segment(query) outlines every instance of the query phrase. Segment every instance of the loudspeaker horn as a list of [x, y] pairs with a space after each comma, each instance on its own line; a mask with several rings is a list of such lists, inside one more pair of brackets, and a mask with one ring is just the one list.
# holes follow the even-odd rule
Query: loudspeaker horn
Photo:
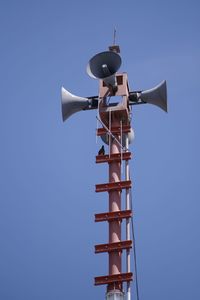
[[116, 52], [110, 51], [106, 51], [97, 54], [93, 57], [90, 60], [87, 66], [87, 74], [91, 77], [97, 79], [102, 79], [108, 87], [109, 86], [116, 87], [117, 85], [115, 75], [116, 71], [117, 72], [121, 65], [121, 58]]
[[62, 111], [62, 115], [63, 121], [64, 121], [70, 117], [73, 114], [82, 110], [89, 108], [90, 102], [87, 98], [80, 97], [72, 94], [62, 87], [61, 92], [61, 97]]
[[142, 91], [138, 96], [138, 98], [147, 103], [153, 104], [160, 107], [162, 109], [166, 112], [167, 112], [167, 87], [166, 82], [165, 80], [160, 83], [160, 84], [153, 88], [148, 90]]

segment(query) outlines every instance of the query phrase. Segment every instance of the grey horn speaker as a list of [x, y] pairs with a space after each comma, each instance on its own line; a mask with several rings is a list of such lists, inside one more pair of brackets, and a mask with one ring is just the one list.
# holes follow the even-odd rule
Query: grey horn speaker
[[160, 83], [160, 84], [153, 88], [148, 90], [142, 91], [138, 96], [138, 98], [145, 102], [156, 105], [157, 106], [164, 110], [166, 113], [167, 111], [167, 87], [166, 82], [165, 80]]
[[87, 66], [87, 74], [91, 77], [97, 79], [102, 79], [108, 87], [110, 85], [115, 87], [116, 83], [115, 74], [117, 72], [121, 65], [121, 58], [117, 53], [110, 51], [107, 51], [96, 54], [94, 57], [93, 56], [90, 60]]
[[64, 121], [70, 117], [73, 114], [80, 111], [88, 108], [90, 103], [88, 99], [74, 95], [69, 92], [62, 87], [61, 92], [61, 97], [62, 111], [62, 115], [63, 121]]

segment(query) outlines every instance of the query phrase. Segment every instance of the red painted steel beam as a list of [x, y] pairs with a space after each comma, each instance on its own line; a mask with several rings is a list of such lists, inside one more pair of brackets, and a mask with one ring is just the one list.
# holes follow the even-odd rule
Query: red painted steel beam
[[95, 222], [110, 221], [114, 221], [118, 220], [119, 221], [125, 218], [126, 218], [126, 219], [131, 217], [132, 215], [132, 211], [130, 210], [126, 210], [122, 211], [110, 212], [95, 214]]
[[[119, 134], [117, 135], [121, 134], [121, 129], [123, 133], [127, 133], [131, 131], [131, 126], [129, 125], [123, 125], [122, 128], [119, 126], [112, 126], [110, 132], [111, 130], [112, 134]], [[109, 132], [104, 128], [98, 128], [97, 131], [97, 136], [105, 135], [105, 134]]]
[[130, 160], [131, 158], [131, 152], [123, 152], [121, 156], [121, 153], [117, 153], [109, 155], [97, 155], [96, 158], [96, 163], [102, 163], [106, 162], [109, 163], [114, 162], [118, 162], [122, 160], [120, 159], [125, 160]]
[[105, 252], [122, 251], [124, 249], [131, 249], [132, 247], [132, 241], [130, 240], [126, 241], [124, 241], [112, 243], [104, 244], [95, 245], [95, 252], [96, 254]]
[[121, 191], [122, 189], [131, 188], [131, 181], [129, 180], [127, 181], [110, 182], [109, 183], [103, 184], [97, 184], [96, 186], [96, 190], [94, 191], [99, 192], [104, 192], [108, 191], [107, 192], [116, 190], [117, 191]]
[[105, 276], [95, 277], [95, 285], [102, 285], [106, 284], [119, 283], [131, 281], [133, 280], [133, 276], [132, 272], [128, 273], [122, 273], [113, 275], [109, 275]]

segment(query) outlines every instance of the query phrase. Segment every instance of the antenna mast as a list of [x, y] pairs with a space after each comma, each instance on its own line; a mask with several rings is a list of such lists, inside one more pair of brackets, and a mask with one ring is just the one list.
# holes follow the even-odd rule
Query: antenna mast
[[116, 28], [114, 28], [113, 39], [113, 45], [117, 44], [116, 43]]
[[[130, 252], [134, 242], [131, 238], [131, 220], [132, 216], [131, 193], [132, 184], [130, 176], [129, 162], [131, 158], [131, 153], [128, 147], [134, 136], [131, 126], [131, 106], [134, 105], [147, 103], [156, 105], [167, 112], [167, 96], [166, 81], [164, 81], [152, 89], [144, 91], [136, 91], [130, 92], [127, 73], [117, 73], [121, 65], [120, 48], [115, 44], [116, 40], [116, 29], [114, 29], [113, 40], [113, 45], [109, 47], [109, 51], [102, 52], [97, 54], [91, 58], [87, 66], [87, 73], [91, 77], [99, 80], [99, 91], [98, 96], [88, 97], [81, 97], [74, 95], [62, 88], [62, 110], [63, 122], [73, 114], [82, 110], [87, 110], [98, 109], [98, 123], [103, 126], [98, 128], [96, 133], [108, 147], [106, 154], [103, 146], [96, 157], [96, 164], [103, 163], [108, 164], [108, 180], [103, 183], [96, 184], [95, 191], [98, 193], [107, 193], [108, 208], [106, 212], [95, 214], [95, 222], [107, 222], [108, 228], [107, 243], [95, 245], [95, 253], [108, 253], [108, 266], [106, 275], [95, 277], [94, 281], [95, 285], [106, 285], [106, 300], [126, 300], [131, 300], [131, 282], [133, 279], [133, 275], [131, 271], [131, 257]], [[122, 101], [114, 103], [106, 100], [116, 96]], [[123, 266], [123, 252], [126, 256], [126, 262], [125, 269]], [[125, 237], [123, 237], [123, 226], [125, 226]], [[138, 296], [137, 276], [136, 278], [136, 287]], [[124, 166], [126, 172], [122, 172]], [[135, 257], [135, 267], [136, 265], [136, 255]]]
[[[95, 278], [95, 285], [107, 285], [107, 289], [106, 300], [124, 300], [125, 295], [123, 285], [125, 281], [127, 284], [126, 295], [127, 293], [127, 300], [131, 300], [130, 283], [132, 280], [132, 275], [130, 265], [130, 250], [132, 247], [132, 242], [130, 232], [130, 223], [132, 214], [130, 202], [130, 197], [131, 181], [129, 177], [129, 161], [131, 158], [131, 154], [128, 149], [129, 145], [130, 135], [132, 131], [130, 121], [130, 114], [128, 106], [128, 99], [129, 95], [127, 73], [116, 74], [117, 89], [114, 93], [115, 96], [121, 96], [123, 101], [113, 107], [107, 106], [104, 100], [107, 97], [113, 96], [113, 91], [109, 89], [109, 86], [105, 86], [104, 81], [100, 79], [99, 94], [99, 114], [103, 127], [97, 130], [97, 136], [101, 136], [103, 140], [107, 139], [109, 154], [101, 155], [96, 156], [96, 163], [108, 163], [108, 174], [109, 182], [96, 185], [96, 192], [108, 192], [108, 211], [95, 215], [95, 222], [101, 222], [106, 221], [108, 224], [108, 244], [95, 245], [95, 253], [99, 253], [108, 252], [108, 275]], [[110, 46], [109, 50], [117, 53], [120, 52], [119, 46], [115, 45], [116, 30], [114, 30], [114, 45]], [[123, 272], [122, 261], [123, 251], [126, 251], [126, 272]], [[125, 241], [122, 237], [122, 224], [126, 224], [126, 236]], [[123, 178], [122, 173], [123, 162], [125, 162], [125, 178]], [[125, 204], [122, 200], [122, 191], [125, 190]], [[124, 210], [121, 208], [125, 206]]]

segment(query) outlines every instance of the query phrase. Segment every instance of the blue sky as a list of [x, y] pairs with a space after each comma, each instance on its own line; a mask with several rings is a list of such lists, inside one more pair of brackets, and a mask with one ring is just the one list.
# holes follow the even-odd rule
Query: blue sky
[[107, 211], [107, 195], [95, 195], [95, 184], [107, 182], [107, 167], [95, 165], [95, 156], [101, 145], [101, 141], [95, 142], [96, 116], [95, 111], [78, 113], [62, 124], [61, 116], [60, 91], [62, 85], [73, 94], [84, 96], [98, 95], [98, 82], [88, 77], [85, 70], [88, 60], [97, 53], [106, 50], [113, 40], [113, 28], [117, 29], [117, 41], [121, 48], [122, 65], [120, 70], [128, 73], [129, 83], [132, 90], [151, 88], [166, 78], [168, 87], [169, 114], [165, 113], [157, 107], [149, 105], [134, 107], [132, 125], [135, 131], [135, 140], [131, 147], [133, 158], [131, 162], [135, 232], [137, 247], [140, 299], [184, 300], [200, 298], [199, 278], [200, 274], [200, 249], [199, 232], [200, 188], [199, 171], [200, 164], [199, 117], [200, 105], [199, 98], [200, 40], [199, 1], [128, 1], [60, 1], [6, 1], [0, 0], [0, 91], [1, 95], [0, 124], [1, 151], [0, 162], [0, 300], [79, 299], [104, 299], [105, 287], [93, 287], [93, 277], [107, 274], [107, 255], [94, 255], [94, 244], [107, 242], [107, 224], [94, 224], [94, 213]]

